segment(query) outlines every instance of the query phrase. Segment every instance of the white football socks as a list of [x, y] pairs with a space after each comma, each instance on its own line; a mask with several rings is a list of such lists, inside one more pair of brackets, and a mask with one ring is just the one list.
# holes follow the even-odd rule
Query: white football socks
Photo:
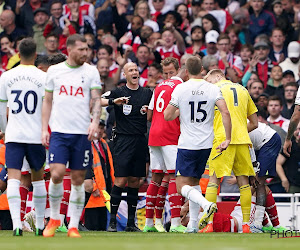
[[69, 204], [69, 210], [70, 216], [69, 229], [72, 228], [78, 228], [78, 226], [82, 212], [83, 208], [84, 208], [85, 196], [84, 186], [83, 184], [81, 185], [71, 185], [71, 190]]
[[264, 206], [256, 205], [255, 216], [254, 222], [257, 227], [258, 225], [261, 229], [262, 226], [262, 223], [264, 218], [265, 208]]
[[58, 184], [54, 184], [52, 181], [52, 179], [50, 179], [49, 189], [49, 193], [50, 211], [50, 218], [55, 220], [59, 220], [60, 218], [60, 207], [63, 195], [64, 190], [63, 187], [63, 182], [62, 182]]
[[16, 179], [9, 179], [7, 182], [7, 197], [9, 205], [11, 217], [13, 222], [13, 230], [15, 230], [17, 228], [22, 229], [22, 225], [20, 217], [21, 200], [20, 193], [20, 181]]
[[145, 225], [151, 227], [155, 226], [154, 225], [153, 220], [153, 218], [146, 218], [146, 220]]
[[46, 205], [47, 193], [44, 180], [39, 180], [41, 181], [36, 181], [32, 182], [33, 190], [33, 201], [35, 209], [36, 215], [36, 228], [43, 230], [44, 228], [44, 218]]
[[[190, 217], [189, 219], [188, 228], [198, 228], [197, 221], [198, 221], [198, 217], [200, 209], [200, 205], [199, 204], [194, 202], [190, 200], [189, 201], [189, 213]], [[201, 189], [202, 188], [198, 185], [199, 186], [193, 186], [192, 188], [196, 189], [197, 191], [202, 192]]]
[[181, 194], [185, 197], [189, 199], [191, 201], [196, 203], [202, 207], [202, 208], [206, 208], [210, 203], [203, 197], [202, 192], [196, 189], [197, 186], [191, 187], [193, 186], [188, 185], [184, 185], [181, 190]]

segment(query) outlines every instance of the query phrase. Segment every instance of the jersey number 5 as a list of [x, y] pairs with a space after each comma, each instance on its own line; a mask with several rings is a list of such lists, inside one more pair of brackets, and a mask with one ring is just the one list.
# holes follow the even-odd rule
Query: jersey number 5
[[[201, 109], [201, 105], [207, 103], [207, 101], [199, 101], [198, 104], [197, 110], [196, 112], [198, 113], [202, 113], [203, 115], [204, 116], [200, 119], [196, 118], [196, 122], [201, 123], [199, 122], [203, 122], [206, 118], [207, 116], [207, 112], [203, 109]], [[189, 105], [191, 105], [191, 122], [193, 123], [195, 122], [195, 102], [190, 100]]]
[[[21, 112], [23, 108], [23, 104], [24, 102], [24, 108], [26, 112], [26, 113], [30, 114], [34, 114], [36, 110], [38, 99], [36, 92], [32, 91], [28, 91], [24, 96], [24, 101], [23, 103], [21, 102], [19, 98], [21, 94], [22, 90], [13, 90], [12, 89], [11, 94], [16, 94], [16, 96], [14, 100], [14, 102], [18, 104], [18, 108], [12, 111], [13, 114], [17, 114]], [[31, 94], [33, 97], [33, 105], [31, 109], [32, 110], [29, 110], [28, 105], [28, 99]]]

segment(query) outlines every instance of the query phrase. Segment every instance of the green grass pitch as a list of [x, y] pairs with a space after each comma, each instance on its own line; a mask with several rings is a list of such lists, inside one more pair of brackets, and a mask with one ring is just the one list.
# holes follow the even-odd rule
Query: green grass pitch
[[68, 238], [66, 234], [62, 233], [58, 233], [52, 238], [46, 238], [34, 236], [33, 233], [24, 233], [23, 237], [12, 237], [12, 231], [0, 231], [0, 245], [1, 249], [31, 249], [29, 250], [38, 249], [73, 249], [71, 250], [79, 249], [83, 250], [96, 249], [101, 250], [114, 249], [121, 250], [125, 249], [132, 250], [157, 250], [161, 249], [168, 250], [180, 250], [185, 249], [196, 250], [235, 249], [250, 249], [254, 250], [263, 249], [300, 249], [300, 238], [285, 238], [280, 239], [270, 238], [270, 234], [247, 234], [225, 233], [197, 234], [160, 233], [128, 233], [120, 232], [116, 233], [98, 232], [81, 232], [82, 238], [78, 239], [74, 239]]

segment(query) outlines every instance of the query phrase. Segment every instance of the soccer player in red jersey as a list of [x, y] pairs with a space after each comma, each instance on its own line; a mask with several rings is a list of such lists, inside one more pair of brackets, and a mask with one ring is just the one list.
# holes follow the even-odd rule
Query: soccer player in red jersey
[[181, 225], [180, 213], [182, 197], [177, 193], [175, 179], [175, 169], [177, 153], [177, 146], [180, 133], [180, 124], [178, 118], [171, 122], [165, 121], [163, 113], [171, 98], [171, 95], [176, 86], [186, 80], [188, 79], [184, 69], [179, 69], [179, 61], [171, 56], [161, 62], [163, 68], [164, 76], [166, 80], [159, 84], [154, 91], [149, 107], [150, 111], [147, 118], [152, 119], [152, 122], [149, 135], [150, 157], [150, 166], [152, 170], [152, 180], [147, 190], [146, 203], [146, 224], [143, 231], [146, 232], [160, 232], [165, 231], [161, 223], [153, 224], [154, 208], [157, 201], [158, 192], [165, 174], [167, 172], [170, 177], [168, 192], [171, 206], [171, 225], [170, 232], [184, 232], [186, 228]]

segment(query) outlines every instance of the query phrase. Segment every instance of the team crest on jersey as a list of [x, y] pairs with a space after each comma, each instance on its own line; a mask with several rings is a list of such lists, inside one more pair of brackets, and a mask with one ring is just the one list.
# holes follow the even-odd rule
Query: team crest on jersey
[[130, 105], [124, 104], [123, 107], [123, 112], [125, 115], [129, 115], [131, 113], [132, 109], [132, 105]]

